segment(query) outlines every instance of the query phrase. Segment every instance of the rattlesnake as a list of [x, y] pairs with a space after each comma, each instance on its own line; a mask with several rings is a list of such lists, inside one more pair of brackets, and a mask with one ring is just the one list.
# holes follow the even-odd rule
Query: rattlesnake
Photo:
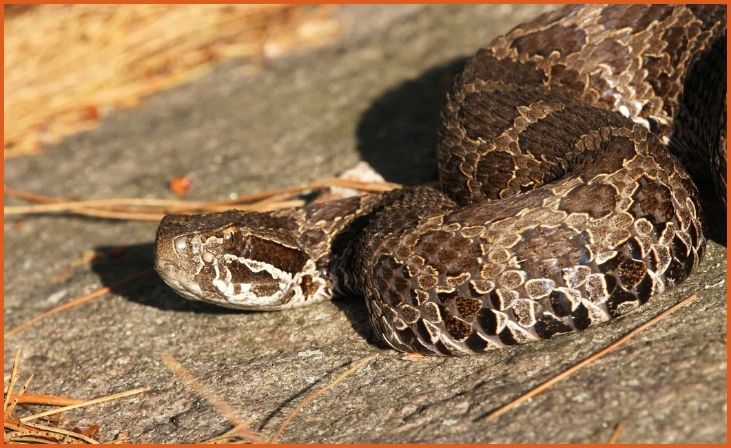
[[725, 208], [725, 156], [726, 30], [725, 6], [615, 6], [569, 6], [543, 15], [494, 40], [467, 63], [448, 97], [437, 142], [441, 189], [412, 187], [265, 213], [228, 212], [202, 215], [168, 215], [161, 221], [156, 240], [156, 268], [163, 280], [183, 296], [234, 308], [270, 310], [294, 307], [350, 292], [365, 297], [373, 330], [396, 350], [436, 354], [470, 354], [578, 330], [631, 311], [665, 289], [685, 280], [701, 259], [705, 247], [704, 224], [696, 187], [679, 159], [694, 173], [711, 173]]

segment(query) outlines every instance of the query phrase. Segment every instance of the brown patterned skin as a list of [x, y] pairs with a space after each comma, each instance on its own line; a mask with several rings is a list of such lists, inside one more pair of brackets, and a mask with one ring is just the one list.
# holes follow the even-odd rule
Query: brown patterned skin
[[570, 6], [548, 13], [499, 37], [469, 61], [448, 98], [437, 143], [442, 191], [421, 187], [308, 206], [301, 209], [269, 213], [165, 217], [157, 233], [157, 268], [164, 280], [186, 296], [233, 307], [279, 309], [325, 298], [342, 289], [365, 296], [373, 327], [385, 342], [397, 350], [446, 355], [471, 354], [578, 330], [632, 311], [651, 297], [686, 279], [703, 255], [705, 236], [696, 187], [674, 153], [694, 172], [710, 172], [718, 184], [725, 208], [725, 77], [726, 31], [725, 6], [617, 6]]

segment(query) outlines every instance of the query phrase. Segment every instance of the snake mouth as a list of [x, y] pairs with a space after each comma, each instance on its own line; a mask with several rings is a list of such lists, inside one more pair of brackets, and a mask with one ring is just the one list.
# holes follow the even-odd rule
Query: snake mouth
[[175, 279], [180, 270], [180, 269], [174, 262], [163, 260], [156, 258], [155, 263], [155, 271], [159, 274], [161, 278], [167, 282], [171, 280]]
[[205, 302], [204, 294], [200, 287], [195, 281], [188, 280], [177, 264], [171, 261], [156, 259], [155, 265], [155, 269], [163, 281], [178, 294], [188, 299]]

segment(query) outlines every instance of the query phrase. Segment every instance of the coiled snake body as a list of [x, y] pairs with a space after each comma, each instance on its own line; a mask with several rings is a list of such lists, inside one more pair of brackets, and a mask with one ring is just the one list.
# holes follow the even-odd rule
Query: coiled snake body
[[161, 221], [156, 240], [156, 270], [182, 296], [236, 308], [268, 310], [289, 308], [325, 299], [342, 290], [365, 296], [373, 328], [393, 349], [431, 354], [472, 354], [582, 329], [633, 310], [653, 296], [686, 279], [702, 257], [706, 240], [697, 190], [679, 159], [692, 171], [712, 173], [725, 208], [726, 6], [616, 6], [569, 6], [541, 16], [496, 39], [467, 63], [448, 98], [437, 143], [441, 190], [419, 187], [313, 204], [297, 209], [264, 213], [229, 212], [195, 216], [169, 215]]

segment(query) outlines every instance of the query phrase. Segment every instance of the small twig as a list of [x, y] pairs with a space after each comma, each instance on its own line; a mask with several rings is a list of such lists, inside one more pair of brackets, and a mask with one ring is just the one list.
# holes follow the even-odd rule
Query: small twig
[[[67, 210], [62, 208], [57, 210], [44, 210], [45, 205], [32, 205], [30, 206], [5, 207], [4, 210], [6, 216], [19, 215], [48, 214], [71, 214], [96, 218], [124, 220], [139, 221], [158, 221], [165, 215], [162, 213], [129, 212], [95, 209], [73, 209]], [[58, 204], [48, 204], [52, 207], [62, 206], [64, 204], [60, 203]]]
[[619, 441], [618, 440], [624, 429], [625, 423], [624, 421], [620, 421], [614, 426], [612, 434], [610, 436], [607, 441], [608, 444], [615, 444]]
[[22, 387], [18, 393], [14, 395], [10, 405], [8, 409], [8, 414], [14, 415], [16, 407], [18, 403], [17, 396], [24, 394], [27, 389], [31, 383], [35, 375], [31, 373], [31, 374]]
[[624, 344], [636, 335], [659, 322], [677, 310], [694, 302], [700, 298], [694, 294], [661, 313], [632, 330], [603, 349], [593, 354], [577, 363], [527, 392], [519, 396], [513, 400], [491, 411], [485, 416], [485, 420], [490, 421], [495, 420], [501, 415], [518, 406], [524, 402], [546, 390], [558, 382], [572, 375], [588, 365]]
[[[222, 204], [199, 202], [170, 201], [155, 199], [110, 198], [106, 199], [74, 201], [58, 201], [51, 203], [17, 206], [8, 206], [4, 209], [7, 214], [13, 215], [22, 214], [68, 212], [84, 210], [93, 211], [115, 211], [119, 213], [131, 211], [122, 207], [151, 208], [157, 213], [167, 213], [203, 210], [220, 209], [234, 204]], [[258, 207], [262, 201], [250, 204], [240, 204], [243, 210], [253, 207]]]
[[24, 423], [43, 417], [56, 414], [81, 407], [87, 407], [96, 404], [114, 400], [146, 392], [150, 390], [149, 386], [135, 389], [110, 395], [86, 401], [76, 404], [66, 406], [49, 410], [21, 418], [20, 421]]
[[143, 198], [114, 198], [102, 199], [70, 200], [50, 197], [22, 191], [6, 186], [5, 187], [5, 194], [32, 202], [50, 205], [65, 205], [70, 208], [83, 207], [91, 207], [100, 206], [104, 207], [115, 206], [153, 206], [169, 208], [173, 208], [177, 207], [182, 208], [202, 207], [208, 204], [204, 202], [187, 201], [171, 199]]
[[[253, 441], [241, 434], [255, 433], [250, 428], [248, 423], [245, 422], [233, 427], [228, 431], [223, 434], [214, 437], [199, 443], [206, 444], [222, 444], [235, 443], [240, 440], [244, 440], [249, 443]], [[257, 435], [256, 442], [265, 442], [267, 438], [263, 435]]]
[[305, 201], [298, 199], [291, 199], [289, 200], [285, 200], [273, 201], [263, 200], [259, 202], [251, 204], [234, 205], [220, 204], [222, 205], [212, 204], [198, 210], [191, 210], [183, 211], [183, 213], [204, 213], [226, 211], [234, 209], [241, 211], [262, 212], [277, 210], [287, 208], [295, 208], [305, 205]]
[[49, 405], [47, 406], [64, 406], [82, 403], [83, 400], [68, 397], [51, 395], [24, 392], [22, 395], [17, 395], [15, 396], [17, 403], [22, 404]]
[[279, 438], [294, 417], [298, 415], [308, 404], [342, 381], [350, 375], [374, 359], [378, 354], [373, 354], [360, 359], [353, 363], [350, 368], [341, 374], [328, 384], [306, 396], [296, 408], [289, 413], [276, 432], [269, 441], [271, 443], [276, 443]]
[[[48, 426], [34, 422], [28, 420], [45, 417], [72, 409], [130, 395], [139, 391], [131, 391], [85, 402], [69, 399], [65, 397], [59, 397], [25, 393], [33, 378], [32, 373], [18, 392], [14, 391], [15, 385], [19, 377], [20, 349], [18, 349], [12, 368], [10, 381], [6, 389], [4, 412], [4, 437], [5, 443], [63, 443], [76, 442], [99, 443], [89, 436], [52, 426]], [[15, 412], [16, 405], [21, 402], [54, 405], [64, 401], [78, 401], [78, 403], [72, 403], [68, 406], [47, 411], [19, 419]], [[24, 398], [31, 398], [31, 400], [24, 400]]]
[[281, 196], [301, 194], [320, 188], [332, 187], [334, 186], [353, 189], [365, 192], [379, 192], [388, 191], [400, 187], [399, 184], [384, 182], [365, 182], [356, 180], [339, 178], [325, 178], [327, 179], [316, 180], [302, 186], [290, 187], [264, 192], [242, 195], [234, 199], [214, 202], [209, 203], [209, 205], [236, 205], [244, 203], [251, 203], [266, 200], [276, 196]]
[[266, 192], [240, 196], [235, 199], [211, 202], [170, 200], [149, 198], [120, 198], [77, 200], [71, 201], [24, 192], [5, 186], [5, 194], [38, 203], [33, 205], [9, 206], [3, 207], [6, 216], [19, 215], [62, 213], [109, 219], [148, 221], [158, 221], [167, 213], [198, 213], [224, 211], [233, 208], [245, 211], [265, 212], [285, 208], [292, 208], [304, 205], [304, 200], [292, 199], [293, 195], [299, 194], [319, 188], [338, 186], [369, 192], [381, 192], [397, 188], [398, 184], [371, 182], [363, 182], [349, 179], [329, 178], [312, 182], [303, 186], [293, 187]]
[[109, 286], [101, 288], [91, 293], [82, 296], [61, 305], [50, 310], [43, 312], [13, 328], [5, 334], [5, 338], [11, 338], [27, 327], [47, 317], [77, 306], [102, 296], [110, 292], [114, 292], [129, 283], [153, 272], [153, 268], [150, 268], [127, 277]]
[[10, 196], [16, 197], [22, 199], [33, 202], [44, 203], [51, 203], [60, 202], [63, 200], [59, 199], [50, 197], [31, 193], [15, 189], [5, 185], [4, 188], [4, 193]]
[[401, 187], [400, 184], [385, 182], [366, 182], [357, 180], [341, 178], [331, 178], [309, 183], [310, 188], [316, 188], [337, 186], [338, 187], [349, 188], [361, 191], [374, 192], [383, 192], [392, 190]]
[[[91, 444], [98, 444], [101, 443], [91, 438], [78, 433], [60, 428], [43, 425], [35, 422], [31, 422], [29, 423], [25, 423], [22, 425], [46, 432], [60, 434], [64, 435], [73, 439], [79, 439]], [[20, 428], [22, 431], [22, 426]]]
[[[161, 220], [164, 215], [171, 213], [187, 214], [194, 213], [206, 213], [231, 210], [232, 206], [225, 205], [215, 206], [208, 206], [197, 209], [174, 209], [148, 212], [142, 211], [137, 212], [111, 209], [83, 208], [83, 203], [54, 203], [52, 204], [45, 204], [22, 206], [9, 206], [4, 208], [5, 215], [62, 214], [72, 214], [97, 218], [139, 221], [151, 221], [156, 222]], [[278, 202], [265, 202], [248, 205], [242, 205], [236, 208], [241, 211], [262, 212], [271, 211], [286, 208], [293, 208], [305, 205], [303, 200], [289, 200]]]
[[9, 383], [5, 392], [4, 407], [4, 411], [7, 413], [9, 405], [15, 384], [19, 378], [18, 368], [19, 364], [19, 358], [22, 349], [18, 348], [13, 362]]
[[[265, 440], [264, 436], [250, 429], [250, 421], [240, 419], [230, 405], [217, 397], [213, 394], [168, 353], [163, 353], [161, 356], [164, 365], [189, 388], [212, 403], [215, 409], [228, 420], [231, 425], [237, 430], [237, 433], [249, 441], [262, 443]], [[230, 430], [227, 434], [231, 434]]]

